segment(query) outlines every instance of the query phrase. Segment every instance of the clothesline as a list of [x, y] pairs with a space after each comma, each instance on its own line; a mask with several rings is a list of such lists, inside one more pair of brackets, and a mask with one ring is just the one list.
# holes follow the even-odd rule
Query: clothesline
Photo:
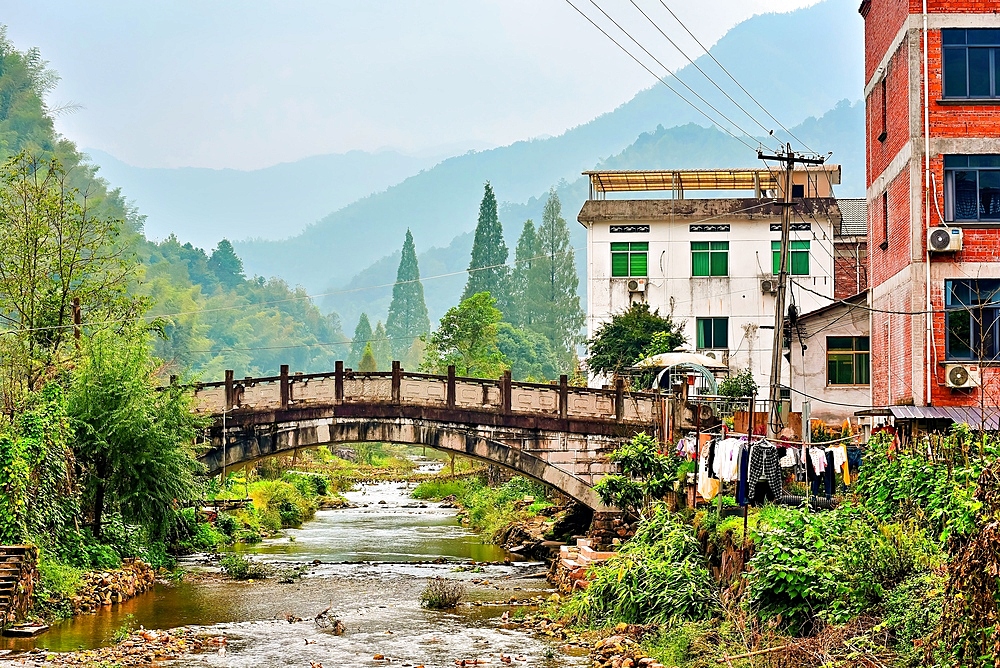
[[[763, 440], [768, 440], [779, 446], [801, 445], [806, 444], [804, 441], [798, 441], [783, 439], [770, 438], [763, 435], [754, 434], [752, 438]], [[808, 445], [819, 447], [853, 440], [860, 435], [853, 435], [851, 436], [829, 441], [815, 442], [809, 442]], [[733, 437], [749, 437], [750, 435], [744, 432], [728, 431], [727, 435]], [[711, 430], [703, 430], [699, 433], [708, 434], [720, 427], [716, 427]]]

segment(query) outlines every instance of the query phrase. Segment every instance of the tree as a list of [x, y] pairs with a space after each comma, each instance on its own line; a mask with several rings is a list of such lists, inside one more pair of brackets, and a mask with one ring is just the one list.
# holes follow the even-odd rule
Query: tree
[[618, 375], [642, 359], [657, 333], [665, 333], [667, 338], [659, 337], [660, 343], [671, 350], [687, 342], [683, 332], [683, 324], [676, 324], [668, 317], [661, 317], [657, 311], [650, 312], [648, 303], [634, 303], [628, 310], [614, 315], [611, 320], [601, 325], [588, 343], [589, 355], [587, 362], [590, 373], [613, 377]]
[[606, 475], [593, 487], [605, 504], [615, 506], [638, 517], [644, 517], [652, 507], [654, 501], [660, 500], [672, 489], [676, 481], [680, 460], [675, 453], [661, 454], [657, 441], [643, 431], [633, 437], [630, 442], [614, 450], [609, 458], [618, 465], [622, 473]]
[[487, 181], [480, 208], [477, 226], [475, 232], [467, 283], [462, 296], [462, 301], [482, 292], [488, 292], [502, 310], [510, 310], [509, 269], [506, 265], [508, 252], [497, 210], [497, 202], [491, 185]]
[[208, 266], [222, 285], [231, 288], [242, 283], [245, 279], [242, 260], [237, 255], [231, 243], [225, 237], [217, 245], [208, 261]]
[[412, 234], [408, 228], [406, 233], [386, 323], [386, 333], [389, 339], [393, 358], [398, 359], [405, 357], [415, 339], [430, 332], [430, 324], [422, 287]]
[[125, 241], [125, 220], [97, 215], [93, 207], [98, 203], [69, 184], [67, 173], [58, 160], [40, 160], [22, 152], [0, 166], [0, 325], [11, 333], [0, 338], [0, 358], [5, 359], [2, 397], [9, 415], [21, 394], [36, 389], [47, 369], [59, 362], [67, 342], [72, 340], [73, 299], [79, 299], [87, 320], [112, 320], [138, 315], [139, 304], [126, 290], [136, 268]]
[[187, 448], [206, 421], [192, 412], [192, 397], [187, 389], [177, 386], [159, 389], [156, 374], [160, 362], [150, 355], [146, 330], [129, 326], [118, 333], [107, 330], [97, 332], [87, 343], [83, 360], [72, 375], [68, 397], [70, 420], [75, 432], [77, 459], [83, 471], [86, 498], [91, 509], [94, 534], [100, 537], [105, 511], [110, 510], [120, 512], [124, 520], [145, 526], [154, 536], [163, 536], [173, 520], [177, 503], [191, 498], [195, 490], [194, 473], [199, 466]]
[[527, 293], [528, 278], [534, 258], [539, 254], [536, 239], [536, 231], [533, 221], [530, 219], [525, 221], [515, 251], [515, 266], [511, 278], [511, 301], [512, 307], [506, 315], [508, 321], [516, 327], [531, 327], [531, 317], [527, 307]]
[[511, 367], [513, 380], [533, 382], [548, 382], [559, 377], [560, 364], [548, 341], [544, 336], [530, 331], [516, 328], [508, 322], [501, 322], [498, 326], [497, 346]]
[[389, 340], [387, 336], [385, 327], [381, 321], [378, 322], [372, 336], [372, 350], [379, 370], [390, 370], [392, 360], [392, 353]]
[[373, 339], [373, 331], [367, 314], [363, 312], [360, 317], [354, 332], [352, 343], [346, 365], [348, 368], [357, 369], [366, 347]]
[[463, 300], [459, 305], [448, 310], [442, 318], [438, 329], [430, 335], [421, 369], [434, 373], [446, 373], [448, 366], [454, 364], [458, 375], [470, 377], [497, 378], [509, 366], [498, 346], [498, 326], [502, 318], [501, 312], [496, 308], [495, 301], [489, 293], [481, 292]]
[[373, 352], [371, 343], [370, 342], [365, 345], [361, 359], [358, 365], [358, 371], [365, 372], [374, 372], [378, 370], [378, 366]]
[[563, 367], [568, 369], [571, 364], [575, 345], [580, 340], [580, 330], [585, 321], [578, 294], [579, 281], [568, 226], [561, 214], [561, 204], [554, 190], [550, 190], [549, 197], [544, 207], [542, 225], [538, 228], [535, 242], [536, 256], [527, 273], [524, 309], [531, 329], [545, 336], [558, 356]]

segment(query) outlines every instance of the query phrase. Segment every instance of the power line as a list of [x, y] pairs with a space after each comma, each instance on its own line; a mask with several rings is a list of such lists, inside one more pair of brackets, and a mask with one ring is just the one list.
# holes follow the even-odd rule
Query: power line
[[694, 34], [663, 0], [659, 0], [661, 4], [681, 26], [687, 33], [735, 84], [774, 122], [791, 137], [800, 143], [804, 148], [812, 153], [819, 154], [811, 148], [796, 136], [762, 105], [722, 64], [711, 52]]
[[647, 20], [679, 53], [731, 102], [735, 105], [754, 123], [769, 135], [774, 133], [762, 124], [730, 95], [707, 73], [678, 45], [663, 30], [634, 0], [628, 0]]
[[665, 65], [648, 50], [600, 6], [595, 0], [589, 0], [591, 4], [595, 7], [623, 33], [655, 62], [677, 81], [702, 102], [720, 116], [731, 124], [749, 138], [753, 139], [753, 136], [734, 121], [713, 105], [685, 82], [678, 75]]
[[756, 151], [756, 149], [711, 117], [704, 111], [682, 95], [664, 79], [657, 74], [600, 26], [595, 22], [583, 11], [573, 4], [572, 0], [565, 0], [569, 5], [634, 61], [667, 88], [683, 101], [708, 120], [715, 126], [719, 126], [727, 134], [738, 141], [752, 151]]

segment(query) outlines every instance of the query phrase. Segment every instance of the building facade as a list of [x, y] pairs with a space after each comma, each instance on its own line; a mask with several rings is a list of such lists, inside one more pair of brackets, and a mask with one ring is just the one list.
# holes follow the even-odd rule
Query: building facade
[[864, 0], [859, 9], [865, 23], [865, 81], [867, 148], [868, 253], [871, 314], [872, 403], [876, 405], [956, 406], [997, 405], [1000, 383], [996, 362], [1000, 357], [1000, 15], [997, 2], [977, 0]]
[[[773, 202], [781, 196], [775, 173], [752, 169], [637, 172], [590, 172], [591, 195], [577, 218], [587, 230], [587, 338], [614, 315], [639, 300], [683, 325], [689, 348], [724, 361], [734, 373], [750, 367], [759, 386], [768, 386], [771, 363], [781, 208]], [[832, 187], [840, 181], [840, 168], [833, 165], [817, 169], [804, 169], [793, 173], [793, 209], [787, 302], [803, 313], [829, 305], [834, 295], [834, 241], [841, 231], [842, 217]], [[607, 199], [611, 193], [670, 191], [671, 199]], [[694, 190], [719, 192], [746, 190], [746, 197], [690, 198]]]

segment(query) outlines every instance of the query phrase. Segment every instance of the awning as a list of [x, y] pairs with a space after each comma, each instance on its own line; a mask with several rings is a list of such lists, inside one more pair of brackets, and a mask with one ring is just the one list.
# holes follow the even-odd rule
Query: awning
[[965, 423], [975, 429], [983, 429], [989, 431], [1000, 430], [1000, 408], [987, 406], [982, 408], [978, 407], [948, 407], [926, 406], [887, 406], [889, 407], [870, 409], [856, 412], [855, 415], [891, 415], [897, 420], [949, 420], [955, 423]]
[[728, 369], [728, 366], [719, 359], [702, 354], [687, 352], [671, 352], [667, 353], [662, 353], [642, 360], [635, 364], [633, 368], [663, 368], [686, 364], [692, 364], [712, 369]]

